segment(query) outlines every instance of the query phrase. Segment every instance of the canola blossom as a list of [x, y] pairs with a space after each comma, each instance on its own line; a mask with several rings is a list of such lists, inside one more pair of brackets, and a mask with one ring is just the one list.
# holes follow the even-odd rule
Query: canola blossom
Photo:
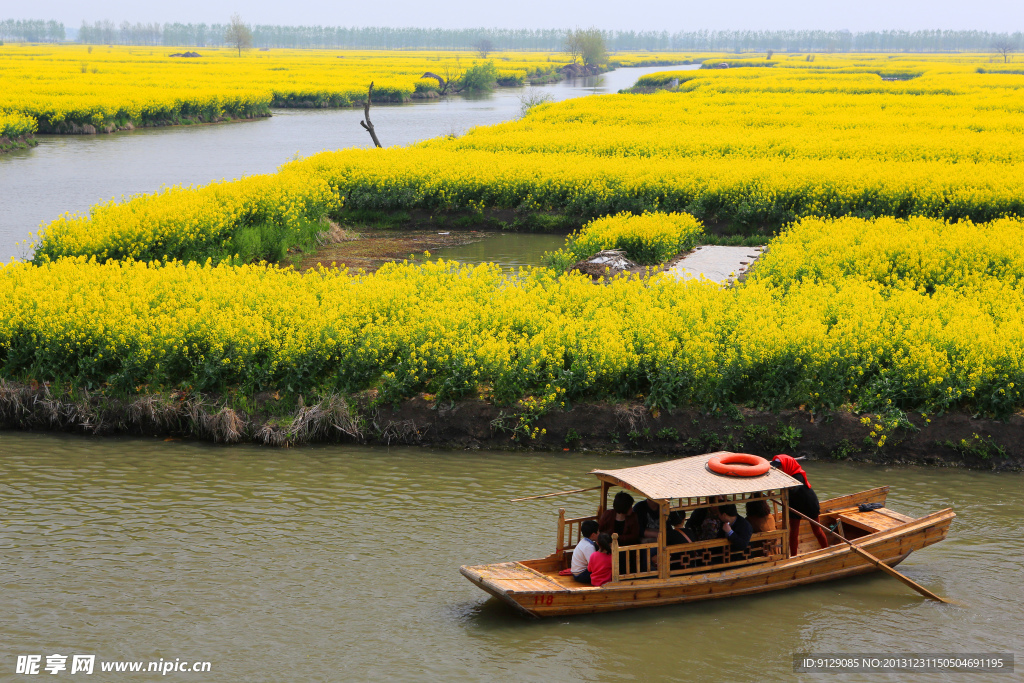
[[[838, 221], [807, 219], [773, 241], [765, 260], [742, 286], [728, 288], [658, 276], [649, 279], [619, 278], [598, 287], [587, 278], [534, 268], [510, 279], [495, 265], [470, 267], [442, 261], [388, 265], [370, 276], [323, 269], [301, 273], [276, 267], [61, 259], [39, 266], [17, 262], [0, 269], [0, 368], [7, 377], [112, 386], [122, 391], [182, 387], [205, 391], [281, 389], [299, 393], [377, 389], [384, 400], [399, 400], [422, 391], [453, 399], [475, 393], [505, 404], [529, 395], [564, 401], [642, 397], [651, 406], [744, 404], [771, 408], [852, 406], [856, 410], [964, 409], [1003, 416], [1024, 406], [1020, 390], [1024, 377], [1024, 292], [1019, 288], [1021, 220], [1003, 220], [982, 227], [921, 218], [908, 220], [846, 218]], [[978, 229], [988, 246], [972, 247], [970, 238]]]
[[674, 255], [693, 249], [703, 232], [702, 224], [691, 215], [674, 213], [647, 213], [637, 216], [625, 213], [593, 220], [567, 239], [566, 247], [548, 256], [551, 263], [562, 270], [582, 259], [588, 258], [605, 249], [621, 249], [632, 260], [642, 265], [652, 265], [663, 263]]
[[[476, 128], [459, 137], [437, 139], [406, 147], [325, 152], [286, 165], [269, 181], [296, 188], [309, 184], [310, 219], [351, 209], [453, 211], [515, 210], [520, 213], [556, 211], [586, 220], [624, 212], [686, 212], [705, 222], [728, 222], [748, 232], [776, 228], [803, 217], [922, 216], [979, 223], [1024, 213], [1024, 74], [991, 73], [981, 66], [989, 57], [961, 55], [924, 58], [845, 55], [810, 62], [788, 59], [770, 68], [704, 69], [677, 73], [686, 77], [675, 91], [597, 96], [538, 106], [519, 121]], [[196, 228], [175, 218], [187, 203], [189, 215], [224, 216], [217, 202], [254, 203], [253, 184], [225, 183], [214, 193], [200, 189], [131, 198], [122, 205], [95, 206], [88, 217], [65, 217], [45, 228], [38, 251], [47, 257], [114, 254], [121, 234], [145, 236], [158, 224], [154, 239], [174, 240], [172, 233]], [[264, 219], [283, 223], [287, 217], [270, 211]], [[230, 225], [200, 230], [230, 233]], [[157, 255], [161, 247], [154, 243], [147, 254]]]
[[[92, 207], [89, 217], [62, 216], [51, 224], [42, 243], [36, 250], [35, 262], [42, 263], [61, 256], [90, 255], [102, 260], [115, 259], [151, 260], [164, 258], [203, 261], [214, 255], [230, 257], [233, 238], [249, 227], [270, 224], [285, 233], [298, 234], [307, 222], [319, 220], [334, 203], [334, 196], [326, 182], [321, 179], [296, 174], [251, 176], [231, 182], [217, 182], [198, 188], [172, 186], [156, 194], [122, 202], [113, 201]], [[96, 231], [87, 229], [90, 224]]]
[[36, 119], [18, 112], [4, 112], [0, 109], [0, 138], [4, 138], [13, 139], [32, 134], [36, 132], [37, 126]]
[[804, 220], [788, 229], [771, 242], [771, 250], [759, 261], [752, 278], [782, 288], [801, 282], [827, 283], [856, 279], [885, 287], [888, 291], [901, 290], [934, 292], [943, 287], [960, 291], [999, 285], [1018, 290], [1024, 281], [1024, 221], [1016, 219], [1003, 219], [980, 225], [969, 222], [947, 223], [918, 217], [905, 220], [882, 218], [868, 222], [852, 218]]

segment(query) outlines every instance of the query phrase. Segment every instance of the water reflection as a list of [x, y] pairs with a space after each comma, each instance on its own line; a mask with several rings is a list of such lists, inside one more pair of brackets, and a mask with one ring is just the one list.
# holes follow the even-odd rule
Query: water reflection
[[[272, 172], [296, 155], [307, 156], [326, 149], [372, 146], [368, 134], [358, 125], [363, 111], [356, 109], [328, 110], [276, 109], [272, 118], [224, 124], [145, 129], [108, 135], [88, 136], [39, 136], [39, 147], [0, 156], [0, 261], [31, 255], [26, 247], [16, 247], [44, 224], [66, 212], [84, 212], [94, 204], [114, 198], [155, 191], [168, 186], [207, 183], [211, 181]], [[374, 107], [373, 121], [384, 146], [403, 145], [447, 134], [460, 134], [472, 127], [502, 122], [518, 115], [522, 90], [514, 87], [476, 98], [461, 97]], [[629, 87], [643, 74], [676, 67], [646, 67], [618, 70], [604, 75], [537, 87], [557, 101]]]
[[574, 517], [593, 510], [587, 495], [510, 504], [509, 497], [586, 486], [588, 469], [642, 464], [646, 459], [571, 453], [504, 453], [325, 447], [283, 450], [132, 439], [93, 439], [0, 432], [0, 508], [6, 512], [1, 534], [7, 615], [0, 632], [8, 653], [87, 651], [108, 658], [200, 657], [214, 662], [214, 680], [336, 680], [347, 671], [364, 678], [490, 680], [497, 678], [581, 680], [791, 680], [793, 652], [875, 652], [1020, 651], [1024, 642], [1017, 621], [1024, 604], [1021, 570], [1024, 503], [1018, 497], [1021, 475], [810, 463], [810, 477], [823, 497], [889, 483], [893, 508], [915, 515], [951, 504], [959, 513], [946, 541], [910, 556], [900, 570], [941, 594], [970, 603], [970, 610], [927, 602], [891, 578], [875, 575], [772, 593], [680, 606], [539, 621], [527, 621], [459, 576], [458, 565], [542, 556], [551, 551], [558, 506]]

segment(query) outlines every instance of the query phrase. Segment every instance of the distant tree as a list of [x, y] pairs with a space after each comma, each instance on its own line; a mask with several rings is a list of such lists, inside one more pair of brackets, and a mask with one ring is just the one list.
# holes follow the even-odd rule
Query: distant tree
[[248, 50], [252, 48], [253, 44], [253, 38], [252, 33], [248, 26], [244, 24], [239, 14], [236, 13], [231, 16], [231, 21], [225, 33], [225, 43], [237, 49], [240, 57], [242, 50]]
[[569, 53], [573, 64], [577, 62], [581, 52], [581, 39], [580, 41], [581, 31], [578, 29], [567, 31], [563, 43], [563, 48], [565, 52]]
[[477, 41], [474, 45], [474, 47], [477, 51], [480, 57], [486, 59], [490, 53], [494, 50], [494, 44], [490, 39], [484, 38]]
[[584, 66], [596, 66], [604, 63], [607, 59], [607, 50], [604, 35], [598, 28], [591, 28], [586, 30], [576, 32], [578, 37], [580, 53]]
[[770, 61], [774, 55], [774, 51], [770, 49], [766, 51], [766, 60]]
[[1009, 56], [1016, 51], [1016, 46], [1011, 42], [1007, 40], [998, 40], [992, 43], [993, 49], [1004, 57], [1004, 63], [1008, 62]]

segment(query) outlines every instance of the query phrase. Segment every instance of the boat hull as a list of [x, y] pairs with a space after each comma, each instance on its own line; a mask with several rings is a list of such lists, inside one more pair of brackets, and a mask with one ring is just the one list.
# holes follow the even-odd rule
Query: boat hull
[[[525, 614], [535, 617], [559, 616], [678, 604], [703, 600], [747, 595], [853, 576], [879, 570], [843, 543], [779, 561], [718, 571], [712, 571], [669, 578], [623, 581], [596, 588], [574, 583], [571, 577], [557, 577], [557, 569], [561, 560], [555, 555], [541, 559], [461, 568], [461, 573], [482, 589], [503, 600]], [[887, 530], [856, 539], [856, 545], [891, 566], [901, 563], [910, 553], [945, 539], [955, 515], [951, 509], [946, 509]]]

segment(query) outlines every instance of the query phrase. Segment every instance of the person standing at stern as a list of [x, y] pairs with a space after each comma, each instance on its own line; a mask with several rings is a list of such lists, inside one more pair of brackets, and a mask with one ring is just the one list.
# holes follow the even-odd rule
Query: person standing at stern
[[[806, 473], [802, 467], [796, 459], [786, 454], [775, 455], [771, 462], [772, 466], [777, 468], [794, 478], [802, 482], [801, 486], [791, 488], [789, 493], [790, 521], [790, 555], [795, 557], [798, 553], [800, 526], [803, 519], [792, 511], [799, 512], [817, 522], [820, 514], [820, 505], [816, 494], [809, 484]], [[829, 548], [829, 543], [821, 527], [811, 524], [811, 530], [822, 548]]]

